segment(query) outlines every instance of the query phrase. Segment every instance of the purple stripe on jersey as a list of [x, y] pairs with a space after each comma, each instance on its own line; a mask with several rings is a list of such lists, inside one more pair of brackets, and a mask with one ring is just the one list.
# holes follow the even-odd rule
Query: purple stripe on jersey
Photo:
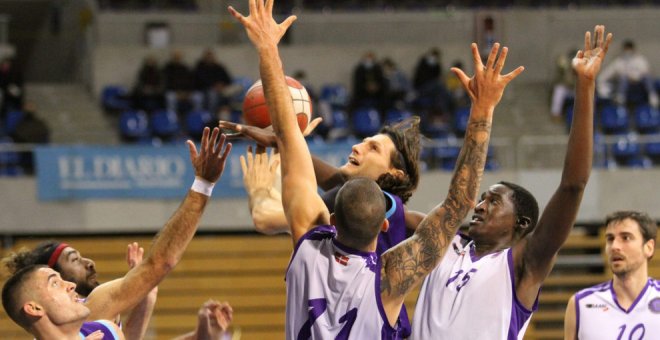
[[651, 284], [655, 289], [660, 291], [660, 280], [655, 280], [651, 278], [649, 278], [649, 280]]
[[334, 226], [328, 225], [320, 225], [311, 229], [307, 232], [298, 240], [296, 244], [285, 273], [285, 282], [286, 280], [286, 275], [296, 254], [299, 248], [303, 241], [308, 240], [320, 240], [328, 238], [334, 238], [336, 235], [336, 230]]
[[579, 331], [580, 321], [580, 313], [579, 304], [580, 300], [596, 292], [600, 292], [608, 290], [611, 282], [610, 281], [601, 283], [591, 287], [582, 290], [575, 294], [575, 308], [576, 318], [575, 337], [577, 340]]
[[118, 335], [109, 323], [109, 321], [101, 320], [93, 322], [85, 322], [81, 328], [80, 335], [84, 338], [90, 334], [98, 330], [102, 331], [104, 335], [102, 339], [105, 340], [115, 340], [120, 339]]
[[511, 247], [506, 251], [509, 273], [511, 281], [511, 285], [513, 301], [512, 307], [513, 306], [507, 340], [517, 340], [519, 334], [527, 320], [529, 319], [532, 313], [538, 309], [538, 301], [540, 290], [537, 292], [535, 300], [531, 310], [527, 309], [517, 298], [514, 268], [512, 253]]
[[361, 256], [365, 260], [366, 266], [373, 272], [375, 273], [380, 270], [377, 268], [377, 264], [379, 256], [374, 252], [368, 252], [362, 251], [346, 246], [342, 244], [335, 238], [333, 238], [332, 241], [335, 246], [344, 252], [348, 254]]
[[627, 314], [629, 314], [634, 308], [644, 295], [650, 284], [650, 281], [647, 281], [647, 282], [643, 289], [631, 305], [627, 310], [622, 307], [619, 303], [615, 292], [613, 288], [613, 284], [610, 285], [610, 291], [612, 295], [612, 298], [615, 303], [619, 309]]
[[[381, 330], [381, 340], [395, 340], [402, 339], [410, 335], [410, 329], [406, 330], [402, 328], [400, 323], [401, 319], [401, 315], [399, 316], [399, 320], [394, 328], [389, 323], [387, 315], [384, 310], [381, 297], [381, 273], [380, 269], [382, 265], [380, 258], [379, 257], [377, 264], [377, 271], [375, 271], [375, 296], [379, 313], [381, 318], [383, 321], [383, 326]], [[407, 332], [407, 335], [402, 333]]]

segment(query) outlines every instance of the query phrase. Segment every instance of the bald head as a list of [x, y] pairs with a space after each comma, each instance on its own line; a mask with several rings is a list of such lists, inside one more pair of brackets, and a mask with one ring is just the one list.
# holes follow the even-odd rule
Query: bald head
[[355, 248], [362, 248], [370, 244], [377, 236], [381, 228], [385, 218], [386, 204], [384, 195], [380, 188], [375, 181], [365, 178], [355, 178], [345, 183], [339, 191], [336, 198], [335, 205], [335, 223], [340, 234], [345, 234], [352, 242], [351, 246]]

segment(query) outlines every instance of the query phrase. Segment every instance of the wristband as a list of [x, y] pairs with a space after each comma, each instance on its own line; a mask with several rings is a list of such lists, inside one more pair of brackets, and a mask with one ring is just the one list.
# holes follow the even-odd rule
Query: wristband
[[197, 177], [195, 177], [195, 179], [192, 185], [191, 190], [196, 192], [207, 196], [211, 196], [215, 183], [212, 183], [204, 179]]

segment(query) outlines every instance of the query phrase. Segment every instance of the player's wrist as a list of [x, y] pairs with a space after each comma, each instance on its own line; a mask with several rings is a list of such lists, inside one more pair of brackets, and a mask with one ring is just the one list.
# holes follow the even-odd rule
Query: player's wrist
[[209, 181], [205, 179], [198, 176], [196, 176], [194, 181], [191, 187], [192, 192], [193, 191], [210, 197], [212, 193], [215, 183]]

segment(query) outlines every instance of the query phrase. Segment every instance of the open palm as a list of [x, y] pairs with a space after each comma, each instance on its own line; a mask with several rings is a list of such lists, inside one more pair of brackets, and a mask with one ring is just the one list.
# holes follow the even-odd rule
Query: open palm
[[592, 47], [591, 36], [591, 32], [586, 32], [584, 50], [578, 51], [575, 57], [572, 61], [572, 66], [578, 77], [584, 77], [588, 79], [595, 79], [601, 67], [602, 63], [609, 48], [609, 45], [612, 39], [612, 35], [610, 32], [605, 39], [605, 27], [601, 25], [595, 26], [594, 35], [594, 44]]

